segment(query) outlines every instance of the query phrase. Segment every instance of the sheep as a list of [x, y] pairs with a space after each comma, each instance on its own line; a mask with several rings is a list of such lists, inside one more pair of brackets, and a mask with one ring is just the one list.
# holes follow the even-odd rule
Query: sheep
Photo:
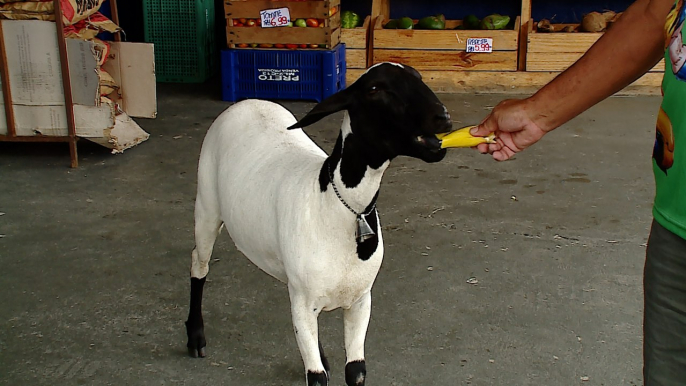
[[[346, 358], [345, 379], [347, 385], [364, 386], [366, 375], [364, 345], [371, 309], [371, 289], [383, 259], [383, 241], [376, 204], [382, 177], [391, 160], [398, 156], [409, 156], [431, 163], [441, 161], [447, 154], [434, 134], [451, 131], [452, 122], [448, 111], [413, 68], [395, 63], [382, 63], [371, 68], [350, 86], [319, 103], [299, 121], [285, 108], [275, 103], [259, 100], [245, 100], [231, 106], [216, 119], [206, 134], [199, 159], [197, 196], [195, 206], [195, 247], [192, 253], [190, 307], [186, 324], [189, 354], [194, 357], [206, 357], [206, 346], [201, 309], [203, 287], [209, 270], [209, 261], [217, 235], [224, 225], [238, 249], [259, 268], [287, 285], [295, 334], [304, 365], [307, 386], [327, 386], [330, 374], [330, 368], [318, 338], [318, 315], [323, 311], [343, 308]], [[301, 129], [339, 111], [344, 111], [341, 130], [331, 155], [327, 156]]]

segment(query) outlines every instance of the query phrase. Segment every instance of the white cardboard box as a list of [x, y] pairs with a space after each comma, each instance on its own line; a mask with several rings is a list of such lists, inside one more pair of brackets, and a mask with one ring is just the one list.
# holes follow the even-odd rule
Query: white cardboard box
[[[99, 96], [99, 81], [93, 43], [74, 39], [66, 39], [77, 136], [88, 139], [119, 152], [136, 145], [150, 136], [128, 117], [154, 118], [156, 114], [156, 84], [154, 66], [154, 52], [152, 44], [139, 43], [111, 42], [112, 48], [108, 59], [103, 68], [110, 73], [120, 86], [121, 100], [115, 100], [123, 112], [118, 110], [114, 104], [102, 103]], [[26, 21], [2, 20], [2, 25], [15, 121], [15, 131], [18, 136], [32, 136], [39, 135], [68, 136], [66, 111], [59, 58], [58, 38], [55, 23], [43, 21]], [[0, 93], [0, 134], [7, 134], [4, 103]]]

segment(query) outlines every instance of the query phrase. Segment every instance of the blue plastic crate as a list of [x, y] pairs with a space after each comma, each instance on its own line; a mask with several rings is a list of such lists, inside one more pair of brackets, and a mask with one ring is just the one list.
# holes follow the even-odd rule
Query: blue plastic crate
[[345, 53], [345, 44], [340, 44], [331, 50], [296, 50], [240, 49], [229, 49], [221, 51], [222, 87], [222, 99], [226, 101], [235, 101], [248, 98], [267, 99], [312, 100], [320, 102], [345, 87], [346, 70]]

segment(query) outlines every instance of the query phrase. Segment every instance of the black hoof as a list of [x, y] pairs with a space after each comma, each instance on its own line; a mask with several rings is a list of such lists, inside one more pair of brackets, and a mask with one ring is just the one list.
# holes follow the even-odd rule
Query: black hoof
[[186, 325], [188, 340], [187, 346], [189, 355], [194, 358], [204, 358], [206, 355], [206, 343], [202, 321], [199, 322], [199, 326], [194, 326], [195, 323], [190, 323], [187, 320]]
[[206, 355], [206, 351], [205, 347], [203, 347], [199, 349], [188, 347], [188, 352], [190, 357], [195, 358], [204, 358]]
[[308, 371], [307, 376], [307, 382], [308, 386], [327, 386], [328, 384], [328, 377], [326, 373], [327, 372], [316, 373]]
[[364, 359], [359, 361], [353, 361], [346, 364], [345, 369], [345, 378], [347, 386], [364, 386], [366, 378], [366, 367]]

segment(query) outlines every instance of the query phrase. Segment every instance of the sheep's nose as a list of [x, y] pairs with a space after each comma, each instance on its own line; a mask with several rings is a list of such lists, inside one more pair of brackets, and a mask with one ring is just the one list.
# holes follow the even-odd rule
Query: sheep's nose
[[451, 115], [450, 114], [445, 106], [443, 106], [443, 111], [435, 115], [434, 120], [435, 122], [441, 126], [448, 125], [452, 125]]
[[451, 121], [451, 117], [450, 113], [446, 111], [444, 114], [439, 115], [439, 118], [446, 121]]
[[442, 107], [442, 112], [438, 114], [437, 113], [436, 119], [440, 121], [451, 121], [451, 116], [447, 109], [443, 104]]

